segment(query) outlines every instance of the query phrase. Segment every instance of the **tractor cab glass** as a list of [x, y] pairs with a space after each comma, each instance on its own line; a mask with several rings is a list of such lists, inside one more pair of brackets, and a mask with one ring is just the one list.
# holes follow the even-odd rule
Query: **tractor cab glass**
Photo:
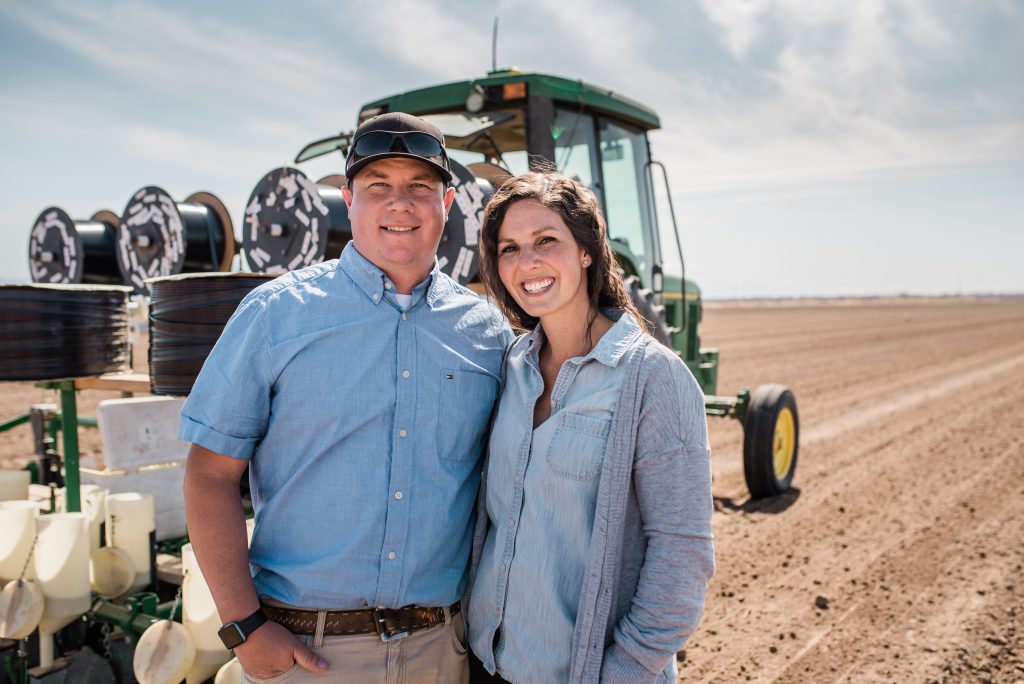
[[555, 165], [559, 172], [588, 186], [601, 196], [600, 188], [596, 182], [595, 135], [592, 116], [581, 112], [559, 107], [555, 109], [555, 116], [549, 128], [554, 144]]
[[654, 266], [660, 261], [650, 205], [650, 194], [647, 184], [648, 147], [645, 133], [599, 116], [598, 120], [601, 191], [610, 239], [634, 258], [635, 269], [645, 283], [656, 283], [658, 279], [652, 278]]
[[525, 128], [525, 113], [519, 108], [476, 113], [460, 112], [422, 115], [421, 117], [437, 126], [445, 136], [446, 147], [449, 157], [465, 166], [476, 175], [493, 183], [505, 175], [517, 175], [528, 170], [528, 161]]

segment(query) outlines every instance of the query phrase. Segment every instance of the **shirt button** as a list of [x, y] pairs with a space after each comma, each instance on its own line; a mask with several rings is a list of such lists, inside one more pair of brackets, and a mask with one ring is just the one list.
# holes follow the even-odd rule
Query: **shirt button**
[[402, 316], [402, 320], [407, 320], [408, 318], [408, 314], [403, 312]]
[[384, 287], [389, 290], [393, 287], [392, 286], [390, 282], [385, 282]]
[[395, 552], [391, 551], [393, 552], [389, 552], [387, 556], [389, 560], [395, 560], [397, 556]]
[[403, 438], [407, 436], [407, 432], [405, 429], [401, 429], [399, 432], [399, 436]]
[[375, 293], [372, 295], [372, 299], [375, 301], [377, 301], [378, 300], [380, 296], [379, 293]]
[[408, 370], [404, 370], [402, 373], [402, 377], [405, 378], [409, 378], [411, 374], [410, 373]]
[[397, 500], [401, 500], [403, 497], [403, 493], [400, 491], [396, 491], [393, 497]]

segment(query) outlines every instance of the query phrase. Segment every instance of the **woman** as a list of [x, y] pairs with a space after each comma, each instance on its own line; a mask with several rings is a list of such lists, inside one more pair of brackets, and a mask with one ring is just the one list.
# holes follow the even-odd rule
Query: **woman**
[[473, 681], [548, 682], [675, 682], [675, 656], [699, 622], [708, 581], [714, 570], [711, 530], [710, 458], [702, 392], [680, 358], [647, 335], [618, 273], [595, 195], [582, 184], [559, 174], [533, 172], [509, 180], [496, 193], [485, 211], [481, 237], [483, 279], [499, 306], [516, 328], [533, 331], [518, 338], [507, 353], [505, 384], [491, 433], [475, 538], [468, 613]]

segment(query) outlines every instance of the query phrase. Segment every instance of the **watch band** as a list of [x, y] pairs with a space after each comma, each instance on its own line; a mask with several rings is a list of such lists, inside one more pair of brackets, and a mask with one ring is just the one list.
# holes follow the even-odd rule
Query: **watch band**
[[261, 608], [243, 620], [230, 622], [222, 626], [218, 632], [219, 636], [227, 649], [233, 649], [245, 642], [253, 632], [265, 623], [267, 619]]

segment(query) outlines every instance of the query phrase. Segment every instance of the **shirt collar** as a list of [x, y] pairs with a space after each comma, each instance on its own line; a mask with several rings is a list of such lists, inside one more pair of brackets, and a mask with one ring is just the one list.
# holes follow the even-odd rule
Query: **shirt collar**
[[[350, 241], [345, 247], [339, 259], [340, 267], [374, 304], [379, 304], [384, 298], [386, 292], [395, 293], [394, 285], [384, 271], [365, 258]], [[412, 289], [413, 298], [410, 307], [414, 306], [425, 294], [428, 305], [433, 309], [441, 296], [447, 291], [445, 279], [440, 277], [439, 265], [435, 256], [433, 269], [426, 277]], [[385, 287], [385, 283], [392, 284], [390, 289]]]
[[[601, 309], [602, 313], [614, 321], [613, 325], [586, 356], [570, 359], [573, 364], [581, 365], [592, 359], [611, 367], [616, 367], [623, 356], [643, 332], [639, 324], [631, 314], [621, 309]], [[526, 336], [527, 343], [526, 354], [536, 358], [544, 341], [544, 334], [539, 322], [536, 328]]]

